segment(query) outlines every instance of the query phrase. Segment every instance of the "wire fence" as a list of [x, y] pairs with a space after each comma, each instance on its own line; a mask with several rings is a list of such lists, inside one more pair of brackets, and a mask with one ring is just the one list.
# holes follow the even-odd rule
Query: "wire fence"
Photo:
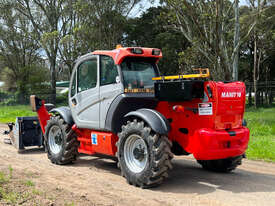
[[275, 81], [260, 81], [256, 83], [256, 93], [255, 90], [255, 86], [254, 82], [246, 82], [246, 95], [248, 98], [248, 104], [251, 105], [255, 103], [255, 98], [256, 96], [257, 105], [263, 106], [264, 105], [272, 105], [273, 101], [274, 103], [275, 91]]
[[[259, 98], [257, 98], [257, 104], [260, 105], [270, 105], [274, 102], [275, 92], [275, 81], [261, 81], [257, 82], [257, 91], [255, 94], [254, 82], [246, 82], [246, 95], [248, 100], [248, 104], [250, 105], [254, 104], [255, 96]], [[0, 105], [8, 105], [25, 104], [29, 104], [29, 98], [31, 94], [35, 94], [38, 97], [45, 100], [47, 102], [51, 102], [51, 94], [48, 92], [41, 92], [43, 91], [32, 93], [24, 94], [24, 95], [17, 93], [8, 93], [0, 90]], [[68, 100], [67, 98], [68, 94], [67, 93], [63, 94], [58, 93], [57, 91], [56, 102], [58, 104], [67, 104]]]
[[[50, 103], [51, 101], [51, 94], [49, 93], [41, 93], [43, 92], [38, 93], [24, 94], [24, 95], [16, 93], [11, 93], [1, 92], [0, 90], [0, 106], [21, 105], [25, 105], [30, 104], [30, 95], [34, 94], [41, 99], [45, 100], [46, 103]], [[56, 104], [58, 104], [67, 105], [68, 101], [68, 95], [67, 93], [63, 94], [57, 93], [56, 98]]]

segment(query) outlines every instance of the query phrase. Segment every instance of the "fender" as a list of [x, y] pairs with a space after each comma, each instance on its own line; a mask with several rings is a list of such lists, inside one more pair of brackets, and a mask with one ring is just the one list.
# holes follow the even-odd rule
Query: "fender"
[[68, 107], [62, 106], [64, 107], [55, 108], [51, 110], [50, 109], [50, 113], [59, 113], [67, 124], [71, 125], [75, 124], [74, 123], [71, 112], [70, 108]]
[[168, 135], [168, 134], [170, 130], [170, 124], [169, 122], [162, 114], [155, 110], [151, 109], [147, 109], [143, 108], [145, 109], [138, 109], [140, 110], [130, 112], [124, 116], [124, 118], [131, 117], [137, 117], [143, 120], [156, 132], [162, 135]]

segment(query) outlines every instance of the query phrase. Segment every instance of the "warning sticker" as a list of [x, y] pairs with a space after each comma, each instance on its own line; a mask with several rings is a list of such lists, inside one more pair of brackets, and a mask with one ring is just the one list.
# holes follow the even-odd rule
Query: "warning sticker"
[[199, 103], [198, 106], [199, 115], [213, 115], [213, 110], [212, 103]]
[[98, 144], [97, 139], [97, 134], [95, 134], [91, 133], [91, 141], [93, 145], [97, 145]]

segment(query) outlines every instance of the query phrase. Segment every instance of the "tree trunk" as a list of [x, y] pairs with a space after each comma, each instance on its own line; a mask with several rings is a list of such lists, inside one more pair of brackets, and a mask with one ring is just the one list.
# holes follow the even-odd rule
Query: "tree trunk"
[[50, 61], [50, 65], [51, 81], [51, 87], [50, 102], [53, 104], [57, 103], [56, 102], [56, 72], [55, 67], [56, 63], [55, 58], [51, 58]]
[[273, 102], [273, 96], [272, 89], [270, 90], [269, 99], [269, 105], [271, 106]]
[[269, 86], [268, 79], [268, 67], [266, 67], [265, 74], [265, 90], [264, 91], [265, 95], [264, 96], [265, 104], [268, 105], [268, 84]]
[[[234, 10], [235, 14], [235, 25], [234, 42], [234, 48], [236, 48], [239, 43], [240, 39], [240, 32], [239, 15], [239, 0], [235, 0], [235, 6]], [[238, 72], [239, 56], [239, 49], [237, 49], [237, 51], [234, 57], [233, 64], [233, 79], [234, 81], [238, 81]]]
[[[252, 84], [249, 84], [249, 93], [248, 102], [249, 106], [252, 106]], [[252, 82], [251, 81], [251, 83], [252, 83]]]
[[258, 106], [258, 99], [257, 95], [258, 97], [257, 78], [257, 40], [256, 33], [254, 30], [254, 72], [253, 76], [254, 84], [254, 107], [257, 108]]

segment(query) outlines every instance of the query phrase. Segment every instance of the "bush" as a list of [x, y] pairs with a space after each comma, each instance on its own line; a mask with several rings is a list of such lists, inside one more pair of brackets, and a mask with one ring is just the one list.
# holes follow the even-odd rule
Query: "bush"
[[9, 105], [9, 106], [17, 104], [16, 98], [15, 95], [8, 92], [6, 92], [0, 91], [0, 105], [5, 106]]
[[68, 103], [68, 92], [65, 92], [65, 93], [57, 95], [56, 98], [56, 104], [61, 105], [66, 105], [67, 107]]
[[4, 99], [9, 98], [10, 94], [7, 92], [0, 91], [0, 103], [2, 99]]
[[13, 106], [18, 104], [17, 100], [13, 98], [10, 98], [0, 103], [0, 106]]

